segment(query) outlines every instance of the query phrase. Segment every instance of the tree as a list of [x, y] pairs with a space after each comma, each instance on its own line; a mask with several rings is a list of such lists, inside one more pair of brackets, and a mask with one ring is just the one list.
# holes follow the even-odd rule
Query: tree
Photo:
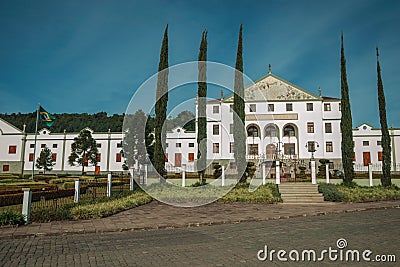
[[234, 151], [234, 155], [238, 173], [241, 174], [240, 182], [246, 182], [245, 170], [247, 166], [246, 161], [246, 138], [244, 126], [245, 124], [245, 112], [244, 93], [243, 70], [242, 47], [242, 23], [240, 26], [236, 62], [235, 70], [234, 91], [234, 100], [233, 109], [234, 113], [233, 120], [233, 125]]
[[[207, 126], [206, 107], [207, 85], [206, 81], [207, 55], [207, 31], [203, 30], [202, 36], [198, 58], [198, 124], [197, 141], [198, 145], [197, 162], [197, 171], [198, 169], [200, 183], [205, 183], [204, 174], [205, 170], [207, 166], [207, 144], [204, 145], [207, 139]], [[203, 143], [203, 145], [199, 144]]]
[[155, 122], [155, 129], [154, 160], [153, 164], [157, 172], [162, 176], [166, 173], [165, 168], [165, 158], [164, 149], [166, 146], [166, 131], [165, 127], [163, 127], [166, 120], [167, 105], [168, 99], [168, 32], [168, 24], [165, 29], [164, 36], [162, 43], [158, 72], [158, 77], [156, 93], [155, 115], [156, 113]]
[[74, 138], [74, 142], [71, 146], [71, 153], [68, 159], [68, 163], [72, 166], [79, 165], [77, 166], [82, 166], [82, 175], [84, 174], [84, 170], [85, 166], [88, 166], [88, 162], [94, 166], [98, 165], [97, 164], [97, 157], [98, 151], [95, 139], [92, 136], [90, 130], [85, 129], [80, 132], [78, 136]]
[[383, 175], [381, 179], [382, 186], [390, 186], [391, 184], [391, 143], [388, 128], [386, 114], [386, 107], [384, 91], [383, 83], [381, 77], [381, 72], [379, 60], [379, 52], [377, 46], [376, 50], [377, 60], [377, 80], [378, 98], [380, 119], [382, 138], [382, 169]]
[[50, 171], [52, 170], [54, 165], [55, 165], [53, 162], [52, 153], [50, 149], [46, 146], [41, 150], [39, 158], [37, 158], [36, 163], [36, 167], [39, 169], [43, 169], [44, 171], [45, 174], [47, 172], [45, 171]]
[[354, 145], [352, 127], [352, 117], [350, 103], [346, 69], [346, 61], [344, 51], [344, 47], [343, 34], [342, 32], [341, 39], [341, 124], [340, 122], [342, 137], [341, 147], [342, 155], [342, 161], [344, 173], [343, 182], [346, 185], [351, 185], [354, 177], [354, 169], [353, 165], [354, 153]]

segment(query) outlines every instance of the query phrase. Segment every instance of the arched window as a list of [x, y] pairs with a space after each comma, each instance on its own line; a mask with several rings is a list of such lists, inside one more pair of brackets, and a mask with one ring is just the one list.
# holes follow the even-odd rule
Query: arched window
[[285, 125], [284, 132], [284, 136], [295, 136], [295, 130], [293, 126], [291, 125], [287, 125], [286, 127]]
[[277, 135], [276, 127], [272, 126], [274, 125], [270, 125], [266, 127], [266, 136], [269, 137], [276, 137]]
[[250, 137], [257, 137], [259, 136], [258, 129], [256, 126], [249, 126], [247, 130], [247, 136]]

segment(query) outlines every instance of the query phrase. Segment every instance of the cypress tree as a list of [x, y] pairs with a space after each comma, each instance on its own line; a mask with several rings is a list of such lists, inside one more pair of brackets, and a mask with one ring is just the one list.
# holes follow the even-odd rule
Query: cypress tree
[[197, 125], [198, 123], [197, 140], [198, 146], [197, 163], [197, 167], [199, 175], [200, 183], [205, 183], [204, 174], [207, 163], [207, 144], [200, 145], [202, 141], [207, 141], [207, 129], [206, 106], [207, 85], [206, 80], [206, 75], [207, 47], [207, 32], [206, 30], [202, 32], [202, 36], [198, 58], [198, 118]]
[[352, 118], [350, 105], [349, 92], [347, 80], [346, 67], [346, 61], [344, 53], [344, 49], [343, 32], [341, 38], [341, 123], [340, 123], [342, 135], [341, 149], [342, 153], [342, 161], [344, 173], [343, 183], [346, 185], [351, 185], [354, 177], [354, 169], [353, 165], [354, 153], [354, 146], [352, 128]]
[[391, 167], [391, 143], [388, 128], [386, 114], [386, 107], [384, 91], [383, 84], [381, 77], [381, 72], [379, 60], [379, 56], [378, 47], [376, 48], [377, 64], [377, 80], [378, 98], [380, 119], [382, 138], [381, 142], [382, 144], [382, 167], [383, 177], [381, 178], [381, 182], [383, 186], [391, 186], [391, 173], [390, 175]]
[[154, 166], [157, 172], [162, 176], [166, 173], [165, 168], [165, 156], [164, 149], [162, 149], [166, 147], [166, 132], [165, 127], [163, 127], [166, 117], [168, 97], [168, 31], [168, 24], [165, 29], [160, 55], [160, 58], [158, 70], [158, 77], [156, 93], [155, 115], [155, 136], [154, 159]]
[[233, 131], [234, 145], [234, 155], [238, 173], [243, 175], [240, 178], [240, 182], [246, 182], [246, 175], [244, 174], [246, 167], [246, 137], [244, 125], [245, 125], [245, 114], [244, 91], [243, 75], [242, 42], [242, 23], [240, 26], [236, 62], [235, 70], [234, 91], [234, 101], [233, 108], [234, 114], [233, 121], [233, 125], [234, 133]]

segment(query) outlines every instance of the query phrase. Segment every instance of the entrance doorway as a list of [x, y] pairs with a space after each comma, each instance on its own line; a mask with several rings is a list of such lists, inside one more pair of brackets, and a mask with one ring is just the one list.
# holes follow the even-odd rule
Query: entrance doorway
[[182, 154], [180, 153], [175, 153], [175, 167], [181, 167], [182, 161]]
[[368, 166], [371, 161], [370, 152], [363, 152], [363, 164], [364, 166]]

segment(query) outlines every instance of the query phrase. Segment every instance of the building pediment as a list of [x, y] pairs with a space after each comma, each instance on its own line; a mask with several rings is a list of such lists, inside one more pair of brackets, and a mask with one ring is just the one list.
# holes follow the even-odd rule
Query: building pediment
[[[321, 98], [289, 82], [270, 73], [266, 76], [261, 79], [251, 86], [245, 88], [245, 101], [283, 101], [287, 100], [291, 101], [312, 100], [321, 100]], [[224, 101], [233, 101], [233, 94]]]

